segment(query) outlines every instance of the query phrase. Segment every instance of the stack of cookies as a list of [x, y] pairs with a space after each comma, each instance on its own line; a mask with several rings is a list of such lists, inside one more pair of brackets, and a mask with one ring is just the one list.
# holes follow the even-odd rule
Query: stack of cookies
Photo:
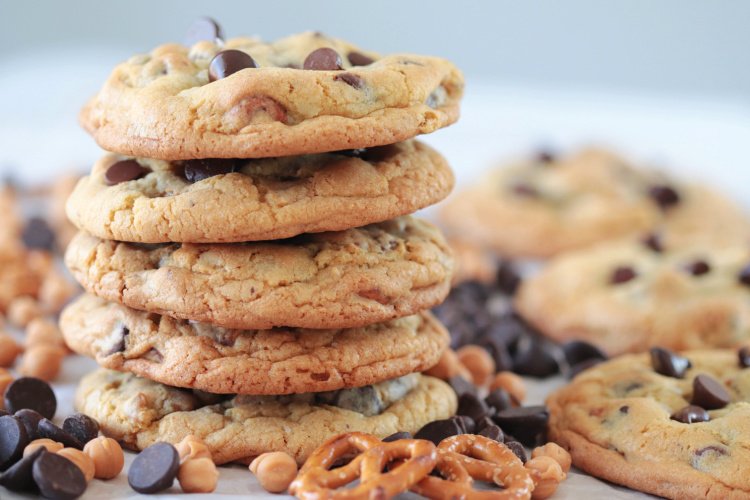
[[448, 333], [428, 311], [448, 294], [453, 267], [449, 249], [438, 229], [407, 214], [442, 200], [454, 185], [451, 170], [438, 152], [411, 138], [449, 125], [457, 119], [463, 81], [459, 70], [443, 59], [412, 55], [379, 56], [319, 33], [303, 33], [267, 44], [251, 37], [225, 40], [215, 22], [203, 19], [190, 31], [194, 39], [189, 45], [168, 44], [120, 64], [80, 116], [84, 127], [108, 152], [77, 185], [67, 204], [68, 216], [81, 231], [69, 245], [65, 263], [88, 293], [67, 307], [60, 320], [65, 339], [74, 351], [94, 358], [103, 368], [81, 380], [76, 407], [100, 421], [102, 431], [133, 449], [142, 449], [158, 441], [178, 442], [191, 433], [207, 443], [217, 463], [244, 461], [267, 451], [286, 451], [302, 462], [324, 439], [342, 432], [361, 431], [384, 437], [399, 431], [414, 432], [428, 422], [449, 417], [456, 411], [456, 394], [443, 382], [418, 373], [434, 365], [448, 344]]

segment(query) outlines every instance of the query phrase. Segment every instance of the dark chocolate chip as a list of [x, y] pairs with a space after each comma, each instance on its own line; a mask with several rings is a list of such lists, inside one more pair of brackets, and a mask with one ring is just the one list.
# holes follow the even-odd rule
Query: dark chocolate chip
[[105, 174], [105, 183], [110, 186], [129, 181], [135, 180], [145, 176], [146, 174], [150, 172], [150, 169], [142, 166], [135, 160], [121, 160], [109, 166]]
[[67, 447], [83, 450], [84, 444], [71, 434], [56, 425], [48, 419], [44, 418], [38, 423], [38, 433], [41, 438], [47, 438], [60, 443]]
[[472, 383], [461, 376], [457, 375], [449, 378], [448, 383], [453, 389], [456, 394], [459, 398], [465, 394], [472, 394], [476, 395], [477, 391], [477, 387]]
[[28, 221], [23, 229], [21, 236], [24, 244], [26, 248], [50, 251], [54, 251], [56, 239], [53, 231], [44, 219], [37, 217], [31, 217]]
[[306, 58], [303, 64], [303, 70], [321, 70], [325, 71], [338, 70], [342, 69], [342, 61], [340, 55], [334, 50], [328, 47], [324, 47], [312, 51]]
[[200, 41], [208, 41], [213, 42], [217, 39], [223, 39], [224, 37], [221, 26], [213, 19], [209, 17], [200, 17], [194, 21], [188, 30], [186, 35], [185, 44], [190, 46]]
[[229, 49], [217, 53], [211, 61], [208, 69], [209, 81], [212, 82], [225, 78], [241, 70], [251, 68], [257, 68], [256, 63], [250, 55], [240, 50]]
[[652, 233], [645, 236], [642, 242], [646, 247], [655, 252], [660, 253], [664, 251], [662, 240], [660, 235], [656, 233]]
[[700, 374], [693, 379], [693, 395], [691, 400], [691, 404], [710, 410], [723, 408], [730, 403], [731, 399], [729, 394], [724, 385], [708, 375]]
[[73, 436], [84, 445], [99, 436], [99, 425], [97, 421], [87, 415], [80, 413], [74, 413], [64, 419], [62, 429], [69, 434]]
[[400, 149], [395, 145], [386, 145], [367, 148], [359, 155], [365, 161], [372, 163], [382, 162], [390, 159], [400, 153]]
[[657, 373], [674, 378], [682, 378], [691, 366], [691, 363], [688, 359], [661, 347], [655, 347], [650, 349], [650, 355], [652, 367]]
[[164, 442], [159, 442], [148, 447], [136, 456], [132, 463], [128, 472], [128, 482], [131, 488], [140, 493], [156, 493], [169, 488], [173, 483], [179, 468], [179, 455], [174, 446]]
[[24, 449], [30, 441], [23, 423], [15, 417], [10, 415], [0, 417], [0, 472], [7, 469], [21, 458]]
[[629, 411], [629, 406], [625, 405], [619, 408], [620, 413], [625, 414], [627, 414]]
[[356, 89], [360, 89], [364, 86], [364, 82], [362, 78], [352, 73], [345, 72], [334, 76], [334, 80], [341, 81]]
[[726, 447], [722, 446], [711, 445], [700, 449], [695, 451], [695, 455], [700, 457], [705, 454], [727, 455], [728, 451]]
[[125, 351], [127, 346], [127, 339], [130, 333], [129, 329], [124, 325], [120, 323], [118, 335], [116, 340], [109, 350], [108, 349], [105, 353], [106, 356], [110, 356], [116, 354], [121, 353]]
[[501, 388], [497, 388], [492, 390], [485, 399], [485, 403], [492, 408], [497, 412], [513, 407], [512, 398], [508, 392]]
[[670, 418], [680, 422], [689, 424], [699, 422], [705, 422], [710, 420], [710, 417], [707, 411], [703, 408], [693, 405], [689, 405], [673, 413]]
[[22, 458], [0, 475], [0, 485], [11, 491], [18, 492], [32, 492], [37, 488], [33, 478], [32, 467], [34, 462], [41, 454], [46, 452], [45, 448], [40, 446], [32, 453]]
[[353, 51], [348, 54], [347, 58], [352, 66], [365, 66], [370, 64], [374, 62], [372, 58], [356, 51]]
[[739, 272], [738, 277], [738, 281], [742, 284], [748, 286], [750, 286], [750, 264], [748, 264]]
[[22, 409], [30, 409], [34, 410], [46, 418], [53, 418], [57, 407], [57, 403], [55, 395], [52, 389], [48, 383], [40, 379], [32, 377], [21, 377], [12, 382], [6, 389], [4, 397], [5, 408], [12, 413]]
[[390, 435], [382, 439], [383, 442], [391, 442], [404, 439], [412, 439], [412, 435], [409, 432], [401, 431]]
[[637, 274], [633, 268], [626, 266], [620, 266], [615, 268], [610, 277], [610, 284], [620, 284], [628, 282], [636, 278]]
[[516, 291], [521, 281], [520, 276], [514, 266], [510, 262], [502, 260], [498, 265], [495, 282], [499, 290], [508, 295], [513, 295]]
[[494, 440], [502, 443], [504, 440], [504, 434], [500, 427], [496, 425], [490, 425], [485, 427], [479, 431], [479, 435], [487, 437]]
[[235, 171], [238, 165], [237, 161], [233, 159], [199, 159], [186, 161], [183, 166], [183, 177], [189, 182], [194, 183], [218, 175], [227, 174]]
[[486, 427], [488, 426], [495, 425], [493, 420], [488, 416], [486, 416], [481, 419], [475, 423], [475, 431], [480, 431]]
[[534, 406], [511, 408], [503, 410], [496, 414], [493, 419], [503, 430], [511, 434], [522, 443], [529, 446], [536, 446], [544, 437], [549, 416], [546, 406], [539, 406]]
[[739, 363], [740, 367], [745, 368], [750, 367], [750, 346], [745, 346], [740, 348], [738, 352]]
[[566, 363], [564, 354], [559, 346], [547, 340], [534, 335], [530, 335], [521, 338], [518, 343], [514, 357], [513, 371], [519, 374], [541, 378], [553, 375], [561, 371], [561, 367], [564, 367]]
[[594, 359], [602, 361], [607, 359], [607, 355], [597, 347], [587, 342], [578, 340], [573, 340], [562, 345], [562, 349], [565, 355], [568, 364], [573, 365], [589, 360]]
[[87, 484], [83, 472], [74, 462], [60, 455], [44, 452], [33, 462], [32, 471], [34, 481], [39, 488], [41, 495], [46, 498], [58, 500], [71, 500], [79, 497], [85, 492]]
[[39, 438], [38, 429], [39, 422], [44, 418], [42, 415], [35, 411], [30, 409], [22, 409], [15, 412], [13, 415], [21, 421], [26, 429], [30, 441], [32, 441]]
[[455, 420], [458, 424], [464, 434], [469, 434], [474, 433], [476, 429], [476, 425], [475, 420], [468, 416], [464, 415], [457, 415], [450, 418]]
[[428, 440], [437, 445], [445, 438], [461, 434], [462, 430], [459, 423], [454, 419], [445, 419], [431, 422], [427, 424], [414, 434], [414, 439], [423, 439]]
[[555, 162], [556, 156], [551, 150], [543, 149], [536, 152], [536, 163], [543, 164], [547, 165]]
[[498, 341], [494, 337], [487, 335], [478, 340], [478, 344], [486, 349], [495, 362], [496, 371], [509, 371], [513, 369], [513, 360], [509, 352], [506, 344]]
[[697, 260], [690, 263], [685, 266], [685, 270], [694, 276], [701, 276], [710, 272], [711, 268], [709, 264], [702, 260]]
[[526, 452], [524, 446], [520, 442], [516, 441], [508, 441], [504, 443], [521, 461], [521, 462], [525, 464], [527, 460]]
[[512, 186], [512, 191], [517, 195], [527, 197], [535, 197], [539, 195], [538, 191], [532, 186], [528, 184], [524, 183], [517, 183]]
[[475, 395], [470, 393], [466, 393], [459, 397], [457, 413], [459, 415], [464, 415], [469, 417], [476, 422], [489, 414], [490, 410], [487, 404]]
[[679, 203], [680, 199], [679, 195], [675, 189], [666, 185], [660, 185], [650, 187], [649, 194], [654, 201], [663, 209], [667, 209]]

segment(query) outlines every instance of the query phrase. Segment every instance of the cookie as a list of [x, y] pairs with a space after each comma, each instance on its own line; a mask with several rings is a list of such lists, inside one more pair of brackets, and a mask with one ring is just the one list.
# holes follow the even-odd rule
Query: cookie
[[89, 295], [84, 295], [66, 308], [61, 317], [60, 326], [68, 346], [80, 354], [93, 357], [101, 367], [134, 373], [168, 385], [198, 389], [211, 393], [280, 394], [327, 391], [367, 385], [430, 368], [436, 363], [448, 343], [448, 333], [430, 313], [425, 313], [353, 329], [326, 330], [279, 329], [255, 331], [231, 330], [139, 311]]
[[666, 243], [676, 245], [697, 241], [709, 241], [715, 244], [750, 242], [750, 219], [737, 205], [704, 186], [679, 182], [664, 174], [635, 166], [607, 151], [588, 149], [568, 157], [556, 158], [544, 153], [534, 160], [508, 166], [489, 173], [481, 182], [449, 199], [439, 214], [448, 230], [487, 247], [504, 256], [524, 258], [546, 258], [573, 249], [612, 239], [640, 237], [655, 232]]
[[687, 349], [733, 346], [750, 340], [750, 278], [742, 278], [750, 262], [750, 248], [744, 245], [718, 248], [706, 245], [656, 251], [646, 243], [630, 242], [604, 244], [555, 257], [539, 274], [524, 280], [515, 298], [515, 309], [530, 323], [544, 334], [558, 341], [579, 339], [592, 343], [611, 355], [642, 351], [651, 346], [660, 345], [673, 349]]
[[442, 200], [453, 187], [453, 175], [444, 159], [433, 149], [419, 142], [409, 141], [394, 145], [354, 151], [259, 160], [205, 160], [178, 162], [138, 159], [136, 163], [142, 167], [139, 178], [110, 185], [113, 173], [133, 163], [118, 155], [107, 155], [94, 166], [92, 173], [78, 184], [67, 205], [70, 218], [79, 228], [104, 239], [145, 243], [176, 242], [203, 243], [272, 240], [290, 237], [303, 233], [344, 230], [405, 215]]
[[[96, 419], [104, 433], [122, 442], [129, 448], [140, 450], [158, 441], [177, 443], [191, 433], [208, 445], [216, 464], [238, 461], [247, 461], [260, 454], [271, 451], [286, 451], [300, 463], [327, 438], [343, 432], [359, 431], [373, 434], [382, 438], [398, 431], [415, 432], [427, 423], [453, 415], [457, 406], [455, 394], [449, 386], [438, 379], [417, 375], [406, 377], [406, 382], [416, 386], [404, 395], [391, 393], [385, 407], [378, 414], [369, 416], [353, 409], [348, 409], [323, 402], [328, 401], [348, 407], [358, 406], [346, 403], [340, 398], [332, 402], [330, 393], [320, 396], [310, 394], [293, 396], [239, 396], [216, 403], [210, 401], [203, 403], [194, 393], [164, 385], [128, 374], [100, 369], [82, 379], [76, 397], [76, 406], [78, 410]], [[374, 388], [363, 392], [370, 398], [382, 399]], [[403, 384], [397, 384], [395, 393], [403, 392]]]
[[408, 216], [381, 223], [344, 231], [301, 235], [290, 240], [235, 244], [186, 244], [142, 245], [103, 240], [81, 233], [71, 242], [66, 253], [66, 265], [86, 290], [108, 300], [122, 303], [132, 308], [239, 329], [265, 329], [281, 326], [321, 329], [358, 327], [414, 314], [441, 302], [448, 293], [453, 265], [449, 250], [437, 227]]
[[[638, 490], [674, 499], [699, 498], [747, 498], [750, 494], [750, 480], [745, 467], [750, 458], [750, 370], [740, 365], [737, 352], [733, 350], [699, 350], [682, 353], [692, 365], [680, 378], [664, 375], [665, 368], [681, 365], [670, 352], [658, 357], [653, 366], [649, 354], [628, 355], [600, 364], [578, 376], [571, 384], [552, 394], [547, 401], [550, 417], [549, 427], [550, 437], [570, 451], [575, 466], [594, 476]], [[686, 409], [690, 404], [710, 407]]]
[[457, 120], [464, 77], [451, 63], [441, 58], [403, 54], [383, 57], [362, 50], [347, 42], [309, 31], [268, 43], [253, 38], [235, 38], [224, 41], [199, 41], [190, 47], [174, 44], [160, 45], [149, 54], [137, 55], [117, 66], [97, 95], [85, 106], [80, 115], [81, 123], [103, 149], [127, 155], [168, 160], [203, 158], [251, 158], [296, 155], [368, 147], [394, 143], [447, 126]]

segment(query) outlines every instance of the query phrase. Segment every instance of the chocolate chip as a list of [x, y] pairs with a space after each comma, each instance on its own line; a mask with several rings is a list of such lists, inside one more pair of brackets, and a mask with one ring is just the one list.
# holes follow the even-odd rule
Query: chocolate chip
[[568, 364], [573, 365], [589, 360], [594, 359], [602, 361], [607, 359], [607, 355], [597, 347], [585, 341], [575, 340], [566, 343], [562, 345], [562, 349], [565, 355]]
[[78, 498], [85, 492], [87, 484], [83, 473], [77, 465], [63, 456], [47, 452], [43, 452], [33, 463], [32, 470], [33, 478], [43, 497], [58, 500], [66, 500]]
[[414, 434], [414, 439], [425, 439], [430, 441], [437, 445], [445, 438], [461, 434], [462, 430], [459, 423], [453, 419], [445, 419], [431, 422], [427, 424]]
[[521, 461], [521, 462], [525, 464], [527, 460], [526, 451], [522, 444], [516, 441], [509, 441], [504, 443]]
[[233, 159], [199, 159], [186, 161], [183, 165], [183, 176], [188, 182], [193, 183], [218, 175], [234, 172], [238, 166], [238, 162]]
[[312, 51], [306, 58], [303, 64], [303, 70], [321, 70], [325, 71], [338, 70], [342, 69], [342, 61], [340, 55], [334, 50], [330, 48], [324, 47]]
[[371, 64], [375, 60], [359, 52], [353, 51], [348, 54], [347, 58], [352, 66], [365, 66]]
[[724, 407], [732, 401], [729, 394], [724, 386], [713, 378], [704, 374], [700, 374], [695, 377], [693, 381], [693, 395], [691, 400], [691, 404], [699, 406], [708, 410], [719, 409]]
[[485, 399], [485, 403], [492, 408], [497, 412], [513, 407], [512, 398], [508, 392], [501, 388], [497, 388], [492, 390]]
[[627, 414], [629, 411], [629, 406], [625, 405], [619, 408], [620, 413], [625, 414]]
[[140, 493], [156, 493], [164, 490], [172, 486], [179, 467], [179, 455], [173, 445], [163, 442], [159, 442], [148, 447], [136, 456], [131, 465], [128, 474], [128, 482], [132, 489]]
[[666, 349], [658, 347], [650, 348], [650, 353], [651, 363], [654, 371], [663, 375], [675, 378], [682, 378], [688, 369], [692, 366], [690, 361], [686, 358], [676, 354]]
[[390, 435], [382, 439], [383, 442], [391, 442], [404, 439], [412, 439], [412, 435], [409, 432], [401, 431]]
[[482, 400], [475, 395], [470, 393], [466, 393], [459, 397], [457, 413], [459, 415], [464, 415], [470, 417], [472, 420], [477, 421], [488, 415], [490, 411], [488, 405]]
[[537, 336], [529, 336], [523, 337], [519, 340], [513, 360], [513, 371], [519, 374], [541, 378], [553, 375], [559, 372], [561, 367], [565, 365], [565, 358], [564, 354], [559, 346], [547, 340]]
[[241, 70], [251, 68], [257, 68], [256, 63], [250, 55], [240, 50], [229, 49], [217, 53], [211, 61], [208, 68], [209, 82], [213, 82], [227, 77]]
[[556, 159], [556, 155], [550, 150], [543, 149], [536, 152], [536, 162], [542, 164], [549, 164], [554, 163]]
[[703, 408], [693, 405], [689, 405], [673, 413], [670, 417], [673, 420], [689, 424], [699, 422], [705, 422], [710, 420], [710, 417], [707, 411]]
[[485, 427], [479, 431], [479, 435], [487, 437], [501, 443], [504, 441], [504, 434], [500, 427], [496, 425], [490, 425]]
[[738, 352], [739, 363], [740, 367], [745, 368], [750, 367], [750, 346], [745, 346], [740, 348]]
[[477, 390], [476, 386], [461, 376], [457, 375], [449, 378], [448, 383], [453, 389], [456, 394], [459, 398], [465, 394], [476, 394]]
[[119, 328], [118, 335], [116, 340], [110, 348], [110, 349], [105, 352], [105, 356], [110, 356], [116, 354], [121, 353], [125, 351], [127, 346], [127, 339], [130, 332], [128, 328], [124, 324], [119, 324]]
[[67, 433], [71, 435], [84, 445], [99, 436], [99, 425], [97, 421], [87, 415], [80, 413], [75, 413], [65, 418], [63, 422], [62, 429]]
[[511, 408], [503, 410], [496, 414], [493, 419], [500, 428], [516, 437], [522, 443], [529, 446], [534, 446], [544, 438], [549, 417], [549, 413], [546, 406], [534, 406]]
[[49, 251], [53, 251], [55, 247], [56, 238], [53, 231], [44, 219], [37, 217], [32, 217], [27, 222], [22, 232], [21, 237], [26, 248], [31, 249], [36, 249]]
[[43, 447], [38, 447], [34, 452], [22, 458], [0, 475], [0, 485], [11, 491], [18, 492], [31, 492], [35, 490], [36, 486], [33, 477], [32, 470], [33, 462], [47, 450]]
[[23, 423], [15, 417], [10, 415], [0, 417], [0, 472], [7, 469], [21, 458], [24, 448], [30, 441]]
[[528, 184], [524, 183], [517, 183], [512, 186], [512, 191], [517, 195], [527, 197], [535, 197], [539, 195], [538, 191], [532, 186]]
[[138, 179], [144, 177], [151, 170], [142, 166], [135, 160], [130, 160], [123, 160], [116, 162], [109, 167], [105, 173], [105, 183], [110, 186]]
[[195, 20], [188, 30], [186, 35], [185, 44], [190, 46], [200, 41], [208, 41], [213, 42], [217, 39], [223, 39], [224, 37], [222, 29], [218, 23], [213, 19], [209, 17], [202, 17]]
[[42, 415], [35, 411], [30, 409], [22, 409], [15, 412], [13, 415], [21, 421], [26, 429], [30, 441], [32, 441], [39, 438], [38, 429], [39, 422], [44, 418]]
[[742, 284], [748, 286], [750, 286], [750, 264], [748, 264], [742, 269], [738, 275], [738, 281]]
[[490, 426], [495, 425], [493, 420], [488, 416], [486, 416], [481, 419], [475, 423], [475, 431], [480, 431], [486, 427]]
[[57, 403], [55, 395], [49, 384], [40, 379], [32, 377], [21, 377], [12, 382], [6, 389], [4, 398], [5, 408], [9, 411], [14, 413], [19, 410], [24, 409], [33, 409], [46, 418], [53, 418], [57, 407]]
[[700, 449], [695, 451], [695, 455], [700, 457], [701, 456], [708, 453], [711, 454], [723, 455], [727, 455], [728, 451], [726, 447], [720, 446], [712, 445]]
[[497, 371], [509, 371], [513, 369], [513, 360], [505, 343], [499, 342], [492, 336], [487, 335], [477, 341], [478, 344], [486, 349], [493, 359]]
[[360, 89], [364, 86], [364, 82], [361, 77], [352, 73], [345, 72], [334, 76], [334, 80], [341, 81], [356, 89]]
[[623, 266], [618, 266], [612, 273], [610, 279], [610, 284], [620, 284], [628, 282], [636, 278], [637, 274], [631, 267]]
[[461, 433], [464, 434], [473, 433], [476, 426], [475, 422], [472, 418], [465, 415], [456, 415], [449, 418], [456, 422], [461, 430]]
[[498, 265], [496, 276], [496, 284], [499, 290], [508, 295], [513, 295], [516, 291], [521, 281], [520, 276], [513, 265], [507, 261], [501, 261]]
[[679, 195], [676, 190], [669, 186], [665, 185], [659, 185], [650, 187], [649, 194], [654, 201], [658, 204], [661, 209], [667, 209], [679, 203], [680, 199]]
[[700, 276], [709, 273], [711, 269], [710, 265], [706, 262], [702, 260], [697, 260], [692, 262], [685, 266], [685, 270], [694, 276]]
[[38, 423], [38, 433], [41, 438], [47, 438], [57, 442], [61, 443], [66, 447], [75, 448], [81, 450], [83, 449], [83, 444], [75, 437], [59, 427], [48, 419], [44, 418]]
[[663, 244], [660, 235], [656, 233], [651, 233], [646, 236], [642, 241], [642, 242], [646, 247], [655, 252], [659, 253], [663, 252]]

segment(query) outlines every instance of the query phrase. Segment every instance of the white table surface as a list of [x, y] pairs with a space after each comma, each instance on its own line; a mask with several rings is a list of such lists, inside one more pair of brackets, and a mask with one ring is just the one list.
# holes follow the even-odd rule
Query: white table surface
[[[589, 90], [555, 90], [496, 84], [469, 82], [461, 121], [457, 125], [423, 138], [447, 155], [456, 172], [460, 186], [496, 161], [523, 154], [541, 145], [564, 150], [587, 144], [610, 145], [637, 159], [653, 162], [666, 169], [683, 172], [688, 176], [708, 181], [750, 206], [750, 109], [746, 104], [670, 96], [648, 96]], [[64, 53], [47, 53], [43, 61], [31, 57], [3, 62], [4, 67], [14, 69], [0, 73], [0, 172], [30, 182], [45, 181], [66, 170], [84, 171], [101, 153], [92, 141], [77, 126], [76, 113], [81, 103], [97, 88], [113, 61], [111, 52], [95, 51], [74, 58]], [[585, 498], [634, 499], [648, 496], [607, 484], [573, 471], [555, 495], [555, 499], [581, 499]], [[222, 467], [219, 487], [213, 495], [193, 495], [189, 498], [229, 497], [282, 498], [277, 495], [266, 495], [245, 467]], [[90, 360], [70, 356], [55, 387], [59, 401], [58, 419], [72, 412], [72, 395], [77, 379], [95, 366]], [[137, 495], [129, 489], [124, 471], [117, 479], [105, 482], [94, 480], [85, 494], [84, 499], [127, 498]], [[546, 394], [563, 380], [553, 379], [542, 382], [530, 381], [530, 403], [542, 402]], [[153, 498], [177, 498], [177, 484], [172, 489]], [[27, 498], [0, 489], [0, 498]]]

